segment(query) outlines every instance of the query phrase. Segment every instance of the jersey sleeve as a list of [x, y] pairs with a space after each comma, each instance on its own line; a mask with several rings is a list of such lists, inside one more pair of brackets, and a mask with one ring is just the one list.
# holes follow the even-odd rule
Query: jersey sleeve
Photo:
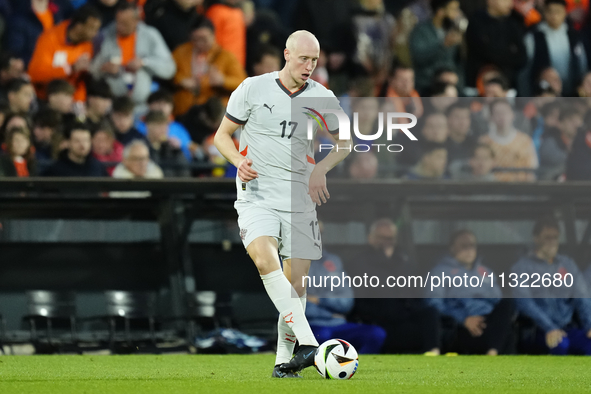
[[246, 124], [250, 115], [251, 109], [251, 104], [249, 100], [249, 84], [247, 79], [240, 84], [236, 90], [230, 96], [227, 107], [225, 116], [231, 121], [237, 124], [242, 125]]
[[[332, 135], [337, 135], [339, 132], [339, 123], [338, 119], [336, 115], [329, 113], [325, 113], [327, 114], [323, 114], [328, 128], [328, 132]], [[328, 90], [328, 95], [326, 98], [326, 105], [325, 109], [336, 110], [344, 112], [337, 97], [336, 97], [332, 91]]]

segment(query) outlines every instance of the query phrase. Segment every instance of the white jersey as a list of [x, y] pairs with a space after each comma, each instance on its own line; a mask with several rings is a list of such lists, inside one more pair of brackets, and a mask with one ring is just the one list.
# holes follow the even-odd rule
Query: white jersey
[[[299, 97], [298, 103], [304, 98], [323, 98], [322, 103], [323, 108], [313, 108], [321, 114], [323, 109], [341, 109], [338, 101], [332, 92], [313, 80], [309, 80], [297, 91], [292, 93], [281, 83], [278, 71], [259, 76], [248, 78], [232, 93], [228, 103], [226, 117], [233, 122], [242, 126], [239, 153], [253, 161], [252, 168], [258, 172], [259, 178], [244, 184], [236, 176], [238, 200], [249, 201], [264, 207], [289, 212], [308, 212], [314, 210], [315, 206], [308, 194], [309, 179], [314, 166], [314, 140], [308, 140], [306, 107], [296, 108], [292, 105], [294, 97]], [[330, 131], [338, 130], [338, 121], [329, 117], [325, 124]]]

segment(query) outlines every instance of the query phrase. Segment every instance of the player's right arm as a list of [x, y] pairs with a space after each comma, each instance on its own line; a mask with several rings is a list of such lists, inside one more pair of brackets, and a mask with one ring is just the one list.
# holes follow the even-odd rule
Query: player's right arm
[[237, 167], [237, 172], [239, 177], [242, 182], [247, 182], [258, 177], [258, 173], [252, 167], [252, 160], [242, 156], [236, 148], [232, 136], [240, 125], [237, 124], [224, 117], [218, 130], [214, 138], [214, 144], [220, 153], [232, 164]]
[[249, 92], [251, 79], [249, 78], [242, 82], [238, 88], [231, 94], [227, 107], [227, 111], [214, 138], [214, 144], [220, 153], [231, 163], [237, 168], [237, 174], [242, 182], [248, 182], [258, 177], [258, 173], [252, 168], [252, 160], [248, 159], [244, 156], [240, 154], [233, 141], [232, 136], [237, 129], [242, 125], [246, 124], [250, 115], [250, 96]]

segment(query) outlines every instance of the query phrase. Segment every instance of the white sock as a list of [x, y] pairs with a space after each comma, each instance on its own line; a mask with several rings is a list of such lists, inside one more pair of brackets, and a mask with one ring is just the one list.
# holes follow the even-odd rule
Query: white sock
[[296, 341], [296, 337], [292, 330], [285, 322], [281, 315], [278, 318], [278, 332], [277, 347], [276, 360], [275, 365], [289, 362], [291, 360]]
[[[278, 335], [276, 359], [275, 365], [289, 362], [291, 360], [296, 341], [296, 337], [294, 333], [281, 316], [279, 316], [278, 321]], [[303, 309], [305, 314], [307, 298], [306, 294], [305, 294], [299, 298]]]
[[284, 275], [282, 270], [279, 269], [266, 275], [261, 275], [264, 286], [271, 300], [280, 314], [280, 317], [295, 334], [301, 345], [308, 345], [319, 346], [305, 316], [301, 301], [289, 281]]

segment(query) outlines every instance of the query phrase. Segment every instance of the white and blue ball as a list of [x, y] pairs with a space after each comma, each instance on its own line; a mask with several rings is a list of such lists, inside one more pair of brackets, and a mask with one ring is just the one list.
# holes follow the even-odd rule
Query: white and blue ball
[[315, 366], [320, 375], [324, 378], [329, 379], [350, 379], [355, 373], [358, 367], [358, 354], [356, 350], [351, 344], [344, 340], [340, 339], [330, 339], [319, 346], [315, 355]]

